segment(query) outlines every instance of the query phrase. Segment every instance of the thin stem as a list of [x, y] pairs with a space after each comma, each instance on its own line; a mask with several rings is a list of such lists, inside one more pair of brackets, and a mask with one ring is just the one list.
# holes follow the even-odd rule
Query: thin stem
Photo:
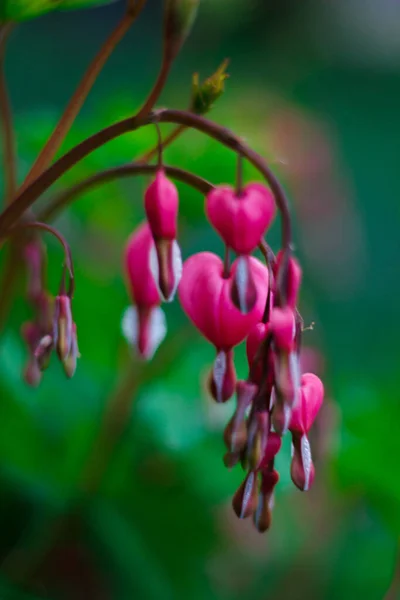
[[243, 156], [240, 154], [238, 154], [237, 161], [236, 183], [236, 195], [238, 198], [242, 197], [243, 193]]
[[[183, 125], [179, 125], [172, 130], [164, 139], [162, 146], [163, 150], [179, 137], [187, 128]], [[157, 155], [158, 151], [158, 146], [155, 146], [148, 151], [134, 162], [138, 163], [145, 164], [149, 162], [153, 157]]]
[[[149, 165], [133, 164], [129, 164], [102, 171], [88, 178], [83, 180], [74, 186], [61, 193], [50, 201], [47, 205], [38, 215], [39, 221], [50, 221], [55, 218], [59, 211], [66, 207], [79, 195], [99, 185], [122, 178], [140, 175], [150, 175], [156, 173], [157, 169], [157, 165]], [[175, 167], [164, 165], [163, 167], [167, 175], [190, 186], [205, 195], [213, 188], [212, 184], [196, 175], [182, 169]]]
[[223, 278], [228, 279], [230, 275], [230, 250], [228, 245], [225, 245], [224, 261], [223, 272]]
[[61, 118], [49, 139], [40, 153], [25, 179], [24, 186], [30, 183], [48, 167], [69, 131], [83, 104], [110, 55], [125, 35], [139, 14], [145, 2], [141, 1], [125, 14], [106, 40], [89, 66], [81, 81], [69, 102]]
[[157, 163], [158, 169], [162, 169], [163, 165], [163, 159], [162, 150], [163, 144], [161, 132], [159, 125], [156, 122], [155, 126], [157, 133], [157, 141], [158, 157], [158, 161]]
[[22, 230], [27, 228], [38, 229], [45, 231], [49, 233], [55, 237], [60, 243], [64, 249], [65, 257], [65, 264], [70, 276], [70, 283], [69, 294], [72, 298], [74, 286], [74, 270], [71, 250], [66, 240], [61, 233], [51, 226], [45, 223], [37, 221], [32, 221], [19, 224], [8, 232], [8, 237], [12, 236], [14, 233], [18, 233]]
[[15, 142], [12, 118], [12, 112], [6, 83], [4, 63], [6, 43], [12, 28], [12, 24], [7, 24], [0, 28], [0, 115], [1, 127], [3, 131], [3, 145], [4, 165], [5, 187], [5, 203], [8, 204], [12, 202], [17, 187]]
[[185, 111], [162, 109], [148, 115], [145, 120], [141, 122], [135, 116], [118, 122], [96, 133], [79, 144], [66, 153], [26, 188], [20, 192], [14, 203], [0, 215], [0, 236], [4, 234], [38, 198], [43, 193], [58, 179], [73, 166], [92, 152], [106, 143], [122, 135], [146, 124], [157, 122], [162, 123], [173, 123], [186, 126], [198, 130], [215, 139], [227, 147], [247, 158], [251, 164], [256, 167], [269, 183], [282, 217], [282, 236], [284, 252], [288, 256], [291, 251], [291, 221], [288, 201], [281, 185], [262, 157], [249, 147], [229, 130], [201, 116]]
[[145, 120], [148, 115], [153, 108], [158, 99], [162, 92], [166, 82], [172, 65], [172, 61], [164, 57], [161, 66], [160, 70], [155, 83], [150, 93], [142, 107], [135, 116], [138, 122]]

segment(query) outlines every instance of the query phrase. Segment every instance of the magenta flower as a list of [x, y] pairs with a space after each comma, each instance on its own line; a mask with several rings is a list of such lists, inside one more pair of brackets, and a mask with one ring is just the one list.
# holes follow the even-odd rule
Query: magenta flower
[[293, 450], [291, 468], [291, 476], [293, 481], [298, 488], [303, 491], [307, 491], [311, 486], [313, 482], [315, 473], [312, 457], [310, 444], [308, 438], [308, 434], [323, 403], [324, 389], [322, 382], [317, 376], [311, 373], [302, 374], [301, 383], [300, 398], [298, 404], [294, 409], [292, 413], [289, 428], [292, 434]]
[[149, 225], [145, 222], [135, 230], [129, 239], [125, 251], [125, 268], [127, 276], [129, 289], [134, 304], [125, 311], [122, 323], [123, 332], [128, 342], [136, 347], [140, 355], [146, 359], [151, 358], [157, 348], [166, 335], [166, 323], [164, 313], [160, 307], [161, 298], [152, 274], [150, 266], [150, 256], [154, 243]]
[[172, 300], [178, 286], [182, 271], [182, 263], [180, 249], [176, 240], [177, 234], [177, 222], [179, 203], [178, 193], [176, 187], [166, 176], [164, 171], [161, 167], [157, 172], [155, 178], [145, 192], [145, 209], [148, 222], [154, 241], [154, 245], [151, 250], [151, 269], [162, 298], [168, 302]]
[[239, 196], [231, 186], [218, 186], [209, 193], [206, 199], [206, 213], [211, 223], [227, 245], [239, 254], [250, 254], [258, 245], [261, 239], [272, 222], [275, 212], [275, 203], [271, 191], [260, 183], [254, 183], [246, 185]]
[[[291, 256], [289, 259], [287, 273], [287, 277], [285, 281], [285, 286], [286, 302], [287, 306], [294, 310], [296, 306], [302, 277], [302, 270], [296, 259]], [[275, 269], [275, 277], [277, 281], [280, 276], [280, 270], [281, 268], [283, 255], [281, 251], [277, 255]]]
[[233, 264], [228, 277], [224, 277], [224, 268], [221, 259], [208, 251], [192, 255], [184, 264], [182, 278], [179, 288], [179, 296], [183, 309], [198, 329], [215, 347], [217, 351], [217, 355], [212, 374], [211, 392], [218, 402], [225, 401], [233, 394], [235, 381], [231, 349], [238, 344], [245, 338], [252, 327], [260, 320], [263, 313], [268, 292], [268, 270], [255, 258], [250, 258], [250, 268], [257, 291], [257, 300], [252, 310], [246, 314], [241, 313], [232, 302], [230, 295], [230, 291], [237, 267], [237, 260]]

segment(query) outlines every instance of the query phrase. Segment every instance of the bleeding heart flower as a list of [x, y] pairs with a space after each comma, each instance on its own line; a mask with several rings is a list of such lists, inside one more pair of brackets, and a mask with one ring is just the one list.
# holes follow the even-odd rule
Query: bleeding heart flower
[[[290, 256], [288, 264], [286, 280], [284, 284], [286, 303], [293, 311], [297, 305], [298, 295], [302, 277], [302, 270], [298, 262], [294, 257]], [[275, 271], [275, 281], [279, 281], [280, 277], [280, 271], [282, 267], [283, 253], [281, 250], [276, 256]]]
[[275, 470], [267, 470], [261, 473], [261, 482], [257, 508], [253, 515], [253, 521], [255, 526], [261, 534], [270, 528], [272, 517], [272, 511], [274, 503], [274, 489], [279, 480], [279, 473]]
[[221, 236], [227, 245], [239, 254], [249, 254], [256, 248], [272, 221], [275, 213], [275, 202], [272, 192], [266, 187], [259, 183], [253, 183], [244, 187], [239, 197], [231, 186], [220, 186], [213, 189], [206, 198], [206, 213], [212, 225]]
[[209, 252], [202, 252], [192, 256], [184, 262], [182, 279], [178, 291], [182, 306], [188, 316], [204, 336], [219, 350], [228, 350], [240, 343], [248, 334], [251, 329], [262, 317], [268, 292], [268, 269], [259, 261], [252, 257], [250, 262], [253, 277], [257, 291], [257, 300], [253, 309], [247, 314], [242, 314], [233, 304], [230, 297], [230, 288], [236, 268], [236, 261], [233, 263], [229, 277], [224, 278], [222, 260], [217, 256]]
[[182, 273], [182, 263], [180, 249], [176, 240], [177, 234], [177, 223], [179, 199], [176, 187], [166, 176], [164, 171], [161, 167], [157, 172], [154, 179], [145, 192], [145, 211], [155, 244], [151, 252], [151, 269], [157, 286], [163, 299], [169, 302], [173, 299]]
[[319, 377], [312, 373], [306, 373], [301, 376], [301, 385], [299, 401], [293, 410], [289, 427], [290, 431], [307, 434], [311, 428], [322, 405], [324, 396], [324, 387], [322, 382]]
[[131, 236], [128, 241], [125, 252], [125, 266], [130, 292], [135, 305], [128, 308], [123, 315], [122, 330], [128, 342], [136, 346], [140, 355], [148, 360], [154, 353], [166, 334], [166, 326], [165, 315], [160, 307], [161, 299], [150, 268], [150, 255], [155, 244], [148, 224], [146, 223], [138, 227]]

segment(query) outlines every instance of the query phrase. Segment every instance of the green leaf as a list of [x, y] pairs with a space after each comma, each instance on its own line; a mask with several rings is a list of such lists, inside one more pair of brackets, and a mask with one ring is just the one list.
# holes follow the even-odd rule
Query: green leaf
[[82, 8], [109, 3], [115, 0], [5, 0], [0, 7], [0, 20], [9, 21], [20, 21], [27, 20], [57, 9], [69, 9]]

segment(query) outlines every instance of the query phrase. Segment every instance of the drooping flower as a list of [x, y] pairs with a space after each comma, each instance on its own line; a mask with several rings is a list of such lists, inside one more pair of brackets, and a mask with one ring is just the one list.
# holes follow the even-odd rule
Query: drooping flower
[[291, 469], [291, 476], [293, 481], [298, 488], [303, 491], [307, 491], [311, 486], [313, 482], [315, 472], [312, 457], [310, 444], [308, 438], [308, 434], [323, 403], [324, 389], [322, 382], [317, 376], [311, 373], [302, 374], [301, 381], [301, 385], [299, 402], [292, 412], [289, 428], [292, 434], [293, 450]]
[[251, 183], [244, 187], [240, 195], [230, 186], [218, 186], [209, 193], [206, 199], [206, 213], [212, 225], [221, 236], [226, 244], [238, 254], [250, 254], [258, 245], [262, 237], [272, 222], [275, 212], [275, 202], [271, 191], [260, 183]]
[[180, 248], [176, 240], [177, 236], [177, 223], [179, 203], [177, 188], [167, 177], [163, 169], [159, 167], [154, 179], [145, 192], [145, 209], [148, 222], [154, 242], [150, 252], [150, 265], [157, 286], [163, 299], [168, 302], [173, 299], [182, 273], [182, 264]]
[[161, 298], [152, 274], [150, 266], [150, 256], [154, 243], [149, 225], [145, 222], [135, 230], [128, 240], [125, 251], [125, 267], [129, 289], [134, 305], [129, 307], [124, 314], [122, 324], [123, 332], [128, 342], [136, 347], [140, 356], [146, 359], [151, 358], [166, 334], [166, 322], [164, 313], [160, 307]]
[[250, 258], [250, 267], [257, 292], [256, 302], [252, 310], [245, 314], [241, 313], [232, 302], [230, 295], [230, 290], [237, 267], [237, 260], [233, 263], [228, 276], [224, 276], [224, 268], [221, 259], [208, 251], [192, 255], [184, 264], [182, 280], [179, 286], [179, 295], [182, 306], [186, 313], [198, 329], [216, 347], [217, 355], [212, 374], [212, 380], [211, 391], [218, 402], [227, 400], [233, 393], [236, 379], [234, 375], [231, 350], [245, 338], [252, 327], [260, 320], [263, 313], [268, 292], [268, 270], [255, 258]]

